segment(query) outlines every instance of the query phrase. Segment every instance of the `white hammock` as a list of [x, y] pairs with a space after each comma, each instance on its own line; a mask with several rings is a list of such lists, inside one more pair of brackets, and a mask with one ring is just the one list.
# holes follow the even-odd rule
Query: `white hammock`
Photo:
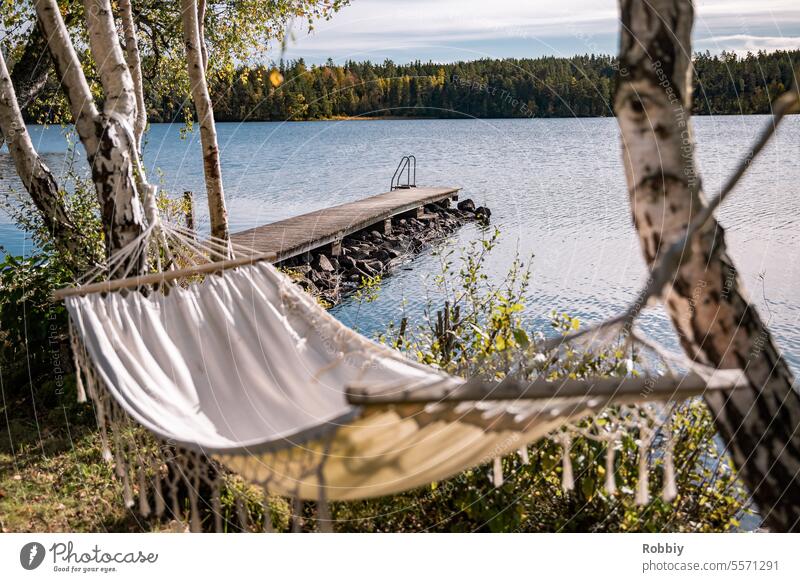
[[[383, 397], [450, 393], [464, 385], [464, 380], [411, 361], [396, 351], [366, 339], [331, 316], [317, 302], [266, 261], [225, 270], [224, 276], [209, 275], [199, 282], [148, 293], [90, 292], [95, 286], [63, 291], [73, 330], [76, 361], [102, 417], [113, 417], [115, 406], [164, 442], [213, 457], [231, 470], [273, 493], [304, 499], [355, 499], [395, 493], [439, 480], [521, 449], [567, 422], [617, 401], [630, 401], [631, 393], [614, 389], [601, 394], [558, 397], [558, 383], [539, 400], [454, 402], [447, 398], [433, 403], [350, 405], [346, 394], [349, 386]], [[703, 386], [652, 394], [651, 399], [678, 397], [701, 391]], [[495, 463], [495, 483], [502, 481], [499, 463]], [[114, 400], [103, 409], [103, 394]]]

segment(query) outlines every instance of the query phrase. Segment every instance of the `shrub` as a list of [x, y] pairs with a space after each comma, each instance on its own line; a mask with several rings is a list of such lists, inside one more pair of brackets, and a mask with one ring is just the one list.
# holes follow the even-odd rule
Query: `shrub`
[[[714, 439], [716, 433], [711, 416], [702, 401], [690, 399], [671, 411], [678, 496], [668, 504], [659, 496], [663, 483], [663, 433], [658, 436], [650, 452], [648, 477], [652, 501], [640, 507], [635, 501], [639, 464], [639, 431], [628, 431], [617, 445], [614, 469], [617, 492], [610, 494], [604, 489], [606, 444], [577, 434], [572, 435], [571, 457], [576, 487], [570, 492], [562, 488], [562, 446], [551, 438], [528, 447], [528, 464], [513, 455], [502, 460], [505, 482], [498, 488], [493, 487], [489, 467], [476, 467], [443, 482], [390, 497], [334, 504], [333, 513], [339, 531], [491, 531], [500, 532], [595, 531], [723, 531], [736, 528], [745, 508], [746, 493], [736, 479], [729, 460], [720, 451]], [[500, 234], [496, 231], [473, 243], [458, 260], [449, 250], [441, 256], [442, 272], [435, 280], [436, 292], [429, 295], [446, 298], [442, 308], [429, 302], [423, 323], [411, 329], [405, 317], [398, 326], [391, 325], [381, 339], [425, 363], [453, 373], [502, 378], [513, 363], [522, 361], [525, 376], [542, 375], [548, 379], [639, 374], [645, 365], [638, 353], [621, 339], [595, 348], [570, 347], [561, 352], [542, 353], [537, 349], [545, 335], [527, 329], [521, 317], [531, 277], [530, 267], [515, 258], [503, 283], [490, 285], [485, 266]], [[565, 313], [552, 313], [553, 331], [565, 334], [580, 327], [579, 320]], [[619, 408], [611, 408], [595, 419], [579, 423], [581, 430], [602, 429], [603, 424], [623, 413]], [[633, 406], [633, 415], [644, 411]]]

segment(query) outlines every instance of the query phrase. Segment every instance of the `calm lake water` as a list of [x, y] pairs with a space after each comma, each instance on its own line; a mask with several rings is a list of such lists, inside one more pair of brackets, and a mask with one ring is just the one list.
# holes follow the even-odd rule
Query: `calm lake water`
[[[535, 254], [532, 284], [526, 314], [532, 325], [545, 330], [552, 309], [567, 311], [586, 321], [597, 321], [625, 307], [647, 275], [631, 223], [615, 119], [592, 119], [437, 120], [218, 124], [224, 175], [232, 230], [238, 230], [386, 191], [398, 159], [407, 152], [417, 155], [417, 184], [462, 186], [462, 196], [493, 209], [492, 223], [502, 231], [501, 243], [491, 258], [491, 276], [501, 279], [517, 251], [524, 256]], [[796, 370], [800, 364], [800, 169], [800, 115], [787, 119], [773, 144], [761, 155], [719, 217], [727, 230], [729, 250], [755, 303], [769, 321], [782, 349]], [[334, 309], [337, 317], [369, 334], [379, 332], [389, 320], [399, 320], [404, 313], [418, 318], [428, 297], [437, 302], [431, 277], [439, 272], [439, 258], [430, 250], [385, 280], [378, 300], [361, 306], [349, 301]], [[707, 193], [716, 190], [769, 118], [732, 116], [696, 118], [698, 157]], [[165, 189], [176, 195], [185, 190], [204, 192], [197, 132], [182, 140], [178, 125], [154, 125], [147, 136], [146, 158], [152, 177], [157, 167]], [[31, 127], [32, 139], [56, 173], [64, 170], [66, 141], [60, 128]], [[30, 246], [6, 216], [0, 216], [0, 244], [17, 254]], [[653, 309], [643, 321], [648, 332], [667, 342], [675, 341], [662, 311]], [[20, 189], [5, 149], [0, 155], [0, 189]], [[481, 234], [477, 226], [468, 225], [438, 248], [459, 248]], [[205, 200], [199, 194], [196, 205], [206, 228]]]

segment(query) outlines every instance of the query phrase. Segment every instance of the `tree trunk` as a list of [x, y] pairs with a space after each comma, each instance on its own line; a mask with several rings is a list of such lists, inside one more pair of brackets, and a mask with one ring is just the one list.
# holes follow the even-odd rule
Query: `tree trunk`
[[22, 182], [42, 216], [46, 227], [51, 234], [57, 246], [79, 261], [85, 258], [85, 248], [82, 242], [83, 236], [77, 230], [62, 201], [57, 181], [47, 166], [35, 150], [24, 122], [13, 84], [1, 51], [0, 53], [0, 128], [4, 135], [17, 172]]
[[187, 57], [188, 73], [193, 98], [200, 126], [201, 142], [203, 152], [204, 172], [206, 185], [212, 236], [227, 240], [229, 235], [227, 215], [222, 180], [219, 150], [211, 100], [209, 96], [201, 47], [202, 41], [199, 32], [197, 0], [181, 0], [183, 31]]
[[[104, 114], [98, 113], [87, 82], [55, 0], [36, 0], [35, 6], [58, 76], [71, 107], [76, 129], [86, 150], [105, 228], [106, 247], [109, 255], [128, 245], [143, 233], [144, 227], [142, 208], [137, 189], [135, 176], [136, 144], [133, 136], [132, 123], [136, 109], [133, 83], [119, 43], [109, 0], [85, 0], [84, 5], [91, 51], [95, 60], [105, 95]], [[128, 260], [123, 262], [111, 273], [111, 277], [125, 274], [138, 274], [144, 272], [146, 264], [144, 254], [136, 253]]]
[[[704, 398], [714, 414], [716, 425], [767, 525], [773, 530], [796, 531], [800, 517], [800, 433], [800, 396], [793, 387], [793, 377], [754, 306], [749, 303], [734, 266], [726, 251], [723, 228], [713, 219], [690, 242], [671, 287], [664, 290], [664, 301], [685, 353], [695, 361], [719, 369], [742, 369], [750, 386], [726, 394], [710, 393]], [[694, 159], [694, 145], [690, 121], [691, 101], [691, 36], [693, 9], [691, 0], [621, 0], [621, 39], [619, 81], [614, 105], [621, 131], [624, 162], [634, 223], [648, 264], [653, 265], [671, 245], [682, 238], [693, 217], [706, 204]]]
[[133, 128], [137, 151], [141, 154], [142, 148], [141, 142], [147, 123], [147, 113], [144, 98], [144, 92], [140, 57], [135, 26], [132, 13], [131, 0], [120, 0], [119, 5], [124, 36], [126, 61], [131, 75], [135, 91], [136, 103], [136, 114]]
[[205, 41], [205, 29], [204, 24], [207, 5], [206, 0], [198, 0], [198, 33], [200, 44], [200, 48], [202, 59], [203, 69], [207, 74], [208, 62], [207, 48]]

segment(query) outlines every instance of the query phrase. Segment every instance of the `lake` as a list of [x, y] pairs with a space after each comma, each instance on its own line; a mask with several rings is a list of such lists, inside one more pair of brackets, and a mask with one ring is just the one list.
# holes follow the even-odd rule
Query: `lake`
[[[218, 124], [219, 138], [231, 227], [235, 231], [386, 191], [396, 164], [404, 153], [417, 156], [417, 184], [462, 186], [461, 199], [469, 198], [492, 209], [492, 222], [503, 234], [489, 265], [492, 276], [500, 280], [517, 252], [524, 256], [534, 254], [533, 277], [525, 315], [531, 325], [546, 331], [550, 312], [557, 308], [592, 323], [620, 310], [631, 300], [647, 275], [630, 217], [616, 122], [613, 118], [588, 119], [415, 120]], [[800, 171], [800, 115], [786, 119], [774, 142], [764, 151], [720, 213], [720, 222], [726, 227], [729, 250], [754, 301], [795, 369], [800, 365]], [[333, 310], [338, 318], [370, 335], [381, 331], [389, 320], [399, 320], [404, 313], [418, 319], [432, 288], [432, 276], [439, 272], [439, 257], [430, 249], [384, 280], [377, 301], [359, 306], [349, 300]], [[198, 131], [181, 140], [179, 125], [155, 124], [148, 133], [145, 154], [152, 179], [158, 171], [163, 187], [176, 196], [187, 189], [195, 191], [202, 228], [207, 229]], [[770, 118], [760, 116], [698, 117], [695, 121], [699, 163], [707, 193], [713, 193], [747, 150], [760, 129]], [[66, 142], [60, 127], [30, 127], [33, 141], [56, 174], [64, 171]], [[669, 323], [661, 309], [653, 309], [642, 321], [647, 333], [668, 343], [675, 343]], [[31, 247], [6, 216], [0, 216], [0, 243], [16, 254]], [[0, 187], [4, 191], [20, 189], [5, 148], [0, 156]], [[468, 225], [438, 247], [458, 249], [482, 233], [476, 225]]]

